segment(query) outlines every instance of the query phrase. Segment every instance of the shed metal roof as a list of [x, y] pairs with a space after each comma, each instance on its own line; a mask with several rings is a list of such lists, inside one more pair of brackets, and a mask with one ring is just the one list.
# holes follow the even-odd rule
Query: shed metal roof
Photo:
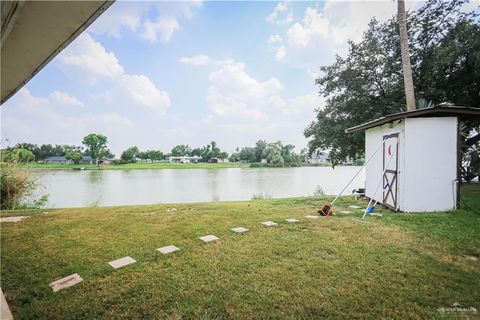
[[450, 106], [441, 105], [437, 106], [398, 113], [393, 114], [382, 117], [356, 126], [345, 129], [345, 133], [350, 133], [371, 128], [395, 121], [407, 118], [432, 117], [457, 117], [463, 119], [480, 119], [480, 108], [476, 108], [456, 106]]

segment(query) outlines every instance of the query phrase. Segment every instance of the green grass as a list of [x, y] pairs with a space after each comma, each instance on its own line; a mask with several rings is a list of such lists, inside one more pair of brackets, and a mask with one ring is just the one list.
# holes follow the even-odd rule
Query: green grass
[[[145, 169], [218, 169], [231, 168], [248, 167], [248, 164], [226, 162], [226, 163], [179, 163], [133, 163], [118, 165], [106, 165], [101, 168], [107, 170], [122, 170]], [[94, 165], [86, 165], [78, 164], [80, 165], [70, 164], [29, 164], [28, 166], [33, 169], [72, 169], [77, 168], [94, 169], [98, 169], [98, 166]]]
[[[356, 223], [349, 214], [314, 220], [304, 220], [304, 215], [313, 214], [326, 199], [312, 198], [295, 198], [236, 202], [219, 202], [199, 204], [135, 206], [34, 211], [21, 213], [32, 217], [16, 224], [1, 223], [1, 285], [16, 319], [302, 319], [386, 319], [438, 319], [449, 317], [436, 309], [450, 306], [455, 302], [480, 309], [480, 263], [466, 256], [480, 256], [480, 215], [464, 210], [446, 213], [408, 214], [385, 212], [383, 217], [369, 217], [370, 224]], [[76, 272], [85, 279], [82, 283], [54, 294], [48, 285], [51, 281]], [[480, 209], [480, 188], [476, 185], [463, 187], [465, 200], [471, 208]], [[138, 263], [116, 270], [111, 269], [106, 262], [127, 255], [133, 257]], [[165, 257], [154, 250], [171, 243], [181, 248], [180, 252]], [[212, 233], [220, 237], [220, 242], [205, 245], [196, 238]], [[335, 211], [345, 210], [348, 205], [362, 203], [349, 198], [342, 198]], [[228, 229], [241, 225], [251, 230], [245, 234], [235, 234]], [[277, 228], [265, 228], [259, 223], [268, 220], [280, 222]], [[290, 217], [300, 219], [298, 224], [287, 224], [283, 219]], [[1, 212], [2, 216], [18, 215], [18, 212]]]

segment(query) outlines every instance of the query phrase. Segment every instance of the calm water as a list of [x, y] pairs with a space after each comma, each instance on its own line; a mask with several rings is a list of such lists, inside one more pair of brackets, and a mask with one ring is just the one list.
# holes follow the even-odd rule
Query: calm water
[[[63, 170], [50, 171], [39, 174], [41, 183], [45, 186], [44, 193], [49, 194], [49, 207], [81, 207], [94, 205], [103, 206], [166, 203], [176, 203], [199, 202], [234, 200], [250, 200], [253, 195], [266, 194], [274, 198], [305, 196], [313, 194], [317, 186], [321, 186], [326, 194], [337, 194], [360, 167], [331, 167], [267, 168], [193, 169], [131, 170], [127, 171], [119, 170], [89, 170], [85, 171]], [[352, 189], [363, 186], [365, 177], [363, 171], [346, 191], [350, 193]]]

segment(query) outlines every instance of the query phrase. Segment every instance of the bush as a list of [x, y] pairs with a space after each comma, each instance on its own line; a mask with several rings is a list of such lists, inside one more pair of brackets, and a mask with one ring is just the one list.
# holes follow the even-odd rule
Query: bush
[[260, 194], [255, 194], [252, 196], [252, 200], [264, 200], [271, 199], [272, 197], [271, 195], [267, 193], [263, 194], [264, 193], [258, 193]]
[[365, 162], [365, 159], [356, 159], [354, 162], [355, 165], [358, 166], [363, 166]]
[[313, 193], [314, 198], [315, 197], [320, 197], [325, 196], [325, 190], [320, 186], [318, 184]]
[[39, 186], [38, 180], [34, 177], [30, 170], [26, 168], [18, 166], [16, 163], [2, 163], [0, 173], [0, 187], [1, 191], [0, 204], [0, 208], [3, 210], [28, 209], [34, 209], [42, 207], [48, 202], [48, 196], [45, 195], [35, 200], [35, 192]]
[[134, 163], [137, 161], [128, 161], [121, 159], [115, 159], [110, 163], [113, 165], [120, 165], [132, 163]]

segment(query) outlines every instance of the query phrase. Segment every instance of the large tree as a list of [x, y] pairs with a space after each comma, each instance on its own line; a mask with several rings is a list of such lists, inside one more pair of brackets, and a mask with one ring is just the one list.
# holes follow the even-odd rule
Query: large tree
[[87, 147], [92, 158], [93, 159], [98, 163], [99, 158], [104, 156], [111, 155], [110, 152], [107, 147], [108, 140], [106, 136], [99, 134], [92, 133], [90, 134], [89, 134], [83, 138], [82, 143], [83, 144]]
[[78, 164], [82, 158], [83, 157], [81, 152], [74, 150], [67, 150], [65, 156], [66, 159], [69, 160], [73, 161], [76, 164]]
[[[305, 129], [305, 136], [309, 139], [309, 152], [329, 149], [332, 162], [364, 156], [364, 133], [345, 134], [344, 129], [393, 113], [406, 111], [400, 48], [400, 36], [396, 17], [392, 18], [383, 23], [372, 20], [359, 43], [350, 42], [347, 57], [337, 56], [333, 65], [321, 67], [322, 76], [316, 80], [320, 94], [326, 98], [326, 107], [318, 109], [316, 119]], [[435, 105], [441, 103], [449, 103], [473, 107], [480, 107], [480, 26], [477, 13], [467, 13], [460, 11], [464, 1], [456, 0], [448, 1], [432, 0], [407, 16], [407, 21], [414, 83], [417, 101], [422, 101], [424, 105]]]
[[187, 145], [176, 145], [171, 151], [171, 155], [175, 157], [182, 156], [186, 156], [190, 154], [191, 150], [191, 148]]
[[141, 152], [139, 151], [138, 147], [134, 146], [133, 147], [129, 147], [129, 148], [122, 152], [121, 157], [120, 155], [121, 160], [128, 162], [135, 162], [137, 157], [139, 157]]

